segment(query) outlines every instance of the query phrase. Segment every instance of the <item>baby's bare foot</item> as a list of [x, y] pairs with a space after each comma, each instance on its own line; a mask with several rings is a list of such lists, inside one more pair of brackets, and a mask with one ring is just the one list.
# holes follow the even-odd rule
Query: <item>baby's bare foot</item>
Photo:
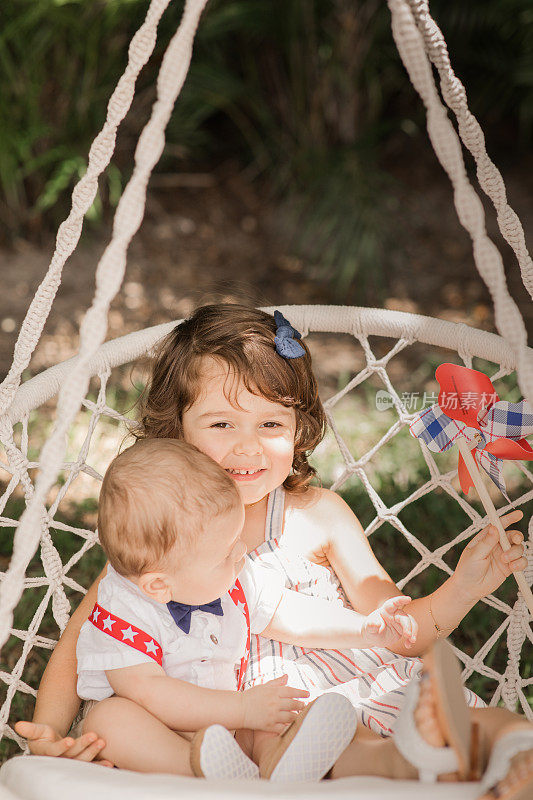
[[506, 777], [488, 791], [481, 800], [492, 800], [497, 797], [500, 800], [517, 800], [531, 796], [527, 793], [522, 794], [522, 790], [531, 791], [533, 780], [533, 750], [529, 750], [518, 754], [512, 758], [510, 767]]

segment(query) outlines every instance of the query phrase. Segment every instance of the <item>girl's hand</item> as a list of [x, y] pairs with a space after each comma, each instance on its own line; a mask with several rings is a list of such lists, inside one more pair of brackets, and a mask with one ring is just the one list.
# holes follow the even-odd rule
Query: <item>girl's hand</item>
[[89, 732], [77, 738], [69, 737], [61, 737], [51, 726], [24, 721], [18, 721], [14, 726], [17, 733], [27, 740], [31, 752], [36, 755], [71, 758], [83, 761], [94, 761], [102, 766], [113, 767], [113, 763], [106, 759], [99, 760], [98, 755], [105, 746], [105, 742], [94, 733]]
[[412, 601], [409, 596], [398, 596], [387, 600], [379, 607], [367, 616], [362, 626], [362, 634], [369, 641], [369, 645], [387, 647], [396, 646], [402, 643], [406, 648], [410, 648], [416, 641], [418, 630], [418, 625], [415, 619], [403, 610], [404, 606]]
[[[512, 547], [504, 552], [499, 541], [499, 536], [496, 526], [488, 525], [474, 537], [465, 548], [462, 553], [453, 576], [459, 591], [465, 599], [475, 602], [496, 590], [511, 573], [523, 570], [527, 565], [527, 560], [524, 555], [523, 534], [516, 530], [509, 530], [507, 534]], [[520, 510], [516, 510], [500, 518], [504, 528], [518, 521], [524, 516]]]
[[288, 677], [284, 675], [261, 685], [255, 686], [245, 691], [240, 695], [244, 708], [242, 727], [254, 730], [261, 730], [280, 734], [286, 729], [287, 725], [292, 723], [296, 717], [298, 712], [304, 708], [305, 704], [295, 699], [309, 697], [309, 691], [286, 686]]

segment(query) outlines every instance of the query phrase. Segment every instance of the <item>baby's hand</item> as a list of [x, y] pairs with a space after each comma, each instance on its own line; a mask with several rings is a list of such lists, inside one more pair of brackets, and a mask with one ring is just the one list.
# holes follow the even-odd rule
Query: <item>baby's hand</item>
[[[471, 540], [462, 553], [453, 576], [458, 592], [462, 598], [475, 602], [496, 590], [511, 573], [523, 570], [527, 565], [527, 560], [524, 555], [523, 537], [522, 533], [516, 530], [508, 530], [507, 533], [511, 546], [507, 551], [503, 550], [500, 544], [498, 531], [494, 525], [488, 525], [475, 536]], [[521, 511], [517, 509], [501, 517], [501, 521], [504, 529], [521, 519], [523, 515]]]
[[256, 686], [245, 691], [241, 696], [244, 704], [243, 727], [255, 730], [261, 730], [281, 734], [289, 724], [293, 722], [297, 715], [297, 712], [304, 708], [305, 704], [295, 699], [299, 697], [309, 697], [308, 691], [287, 686], [288, 675], [284, 675], [261, 685]]
[[418, 625], [415, 619], [403, 610], [404, 606], [412, 600], [408, 596], [398, 596], [387, 600], [383, 604], [368, 615], [363, 623], [362, 633], [368, 641], [370, 646], [390, 647], [402, 644], [409, 649], [415, 642], [418, 632]]

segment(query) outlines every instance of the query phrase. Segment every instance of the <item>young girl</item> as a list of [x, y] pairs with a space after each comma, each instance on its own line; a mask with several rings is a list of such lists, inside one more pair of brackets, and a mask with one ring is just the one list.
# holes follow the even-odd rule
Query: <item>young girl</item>
[[[246, 508], [243, 538], [251, 558], [270, 564], [284, 574], [286, 587], [348, 605], [364, 615], [400, 592], [374, 555], [360, 523], [345, 502], [336, 493], [309, 485], [315, 473], [307, 458], [325, 434], [325, 418], [307, 348], [297, 332], [277, 313], [275, 317], [255, 309], [231, 304], [203, 306], [165, 338], [155, 360], [141, 420], [140, 437], [183, 438], [219, 462], [237, 484]], [[453, 575], [429, 596], [412, 600], [406, 610], [419, 624], [416, 647], [340, 651], [306, 650], [254, 636], [246, 682], [247, 687], [287, 674], [291, 685], [309, 690], [312, 698], [332, 688], [345, 694], [353, 703], [362, 722], [380, 736], [390, 736], [403, 699], [405, 686], [422, 668], [418, 656], [437, 638], [452, 631], [479, 599], [494, 591], [511, 572], [525, 568], [521, 533], [511, 530], [512, 547], [503, 554], [495, 529], [490, 526], [479, 533], [464, 550]], [[18, 726], [18, 731], [32, 739], [32, 752], [92, 760], [105, 744], [89, 734], [75, 740], [64, 737], [77, 710], [75, 646], [79, 630], [95, 602], [97, 580], [74, 613], [49, 662], [38, 695], [34, 719], [45, 727]], [[522, 513], [516, 510], [502, 518], [506, 526], [521, 519]], [[483, 703], [469, 691], [468, 701], [473, 707]], [[487, 723], [493, 709], [483, 716], [478, 708], [476, 717]]]

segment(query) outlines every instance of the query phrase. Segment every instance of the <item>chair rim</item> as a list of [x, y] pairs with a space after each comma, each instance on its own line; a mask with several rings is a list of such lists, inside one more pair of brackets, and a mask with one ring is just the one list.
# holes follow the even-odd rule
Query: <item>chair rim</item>
[[[283, 305], [262, 308], [270, 314], [277, 308], [304, 335], [311, 333], [348, 333], [357, 337], [380, 336], [423, 343], [447, 349], [471, 357], [479, 357], [497, 364], [507, 371], [516, 369], [517, 358], [510, 346], [500, 335], [475, 328], [461, 322], [453, 322], [423, 315], [380, 308], [336, 305]], [[151, 326], [113, 339], [103, 343], [87, 367], [91, 377], [144, 356], [183, 319]], [[21, 421], [33, 410], [49, 400], [59, 392], [62, 382], [79, 357], [76, 355], [39, 373], [20, 386], [5, 416], [12, 426]], [[528, 354], [533, 360], [533, 348], [527, 347]]]

